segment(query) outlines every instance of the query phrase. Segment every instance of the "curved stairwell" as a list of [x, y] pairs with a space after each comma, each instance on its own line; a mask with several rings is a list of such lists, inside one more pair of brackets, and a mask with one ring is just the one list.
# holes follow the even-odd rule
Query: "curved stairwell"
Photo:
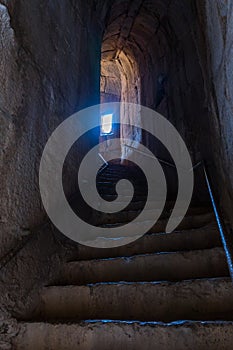
[[[77, 258], [63, 266], [58, 277], [42, 290], [37, 306], [29, 318], [20, 321], [20, 331], [15, 340], [15, 349], [22, 350], [76, 350], [116, 350], [157, 349], [161, 350], [206, 349], [216, 350], [232, 349], [233, 335], [233, 288], [228, 269], [225, 255], [212, 211], [208, 208], [195, 206], [190, 209], [177, 231], [169, 234], [162, 233], [170, 208], [166, 209], [160, 221], [143, 237], [130, 245], [109, 249], [92, 249], [80, 245]], [[101, 218], [101, 225], [114, 225], [126, 222], [137, 216], [138, 210], [143, 206], [143, 193], [140, 193], [126, 211], [120, 213], [114, 218], [106, 216]], [[110, 175], [106, 172], [102, 177], [103, 196], [115, 196], [107, 191], [104, 184]]]

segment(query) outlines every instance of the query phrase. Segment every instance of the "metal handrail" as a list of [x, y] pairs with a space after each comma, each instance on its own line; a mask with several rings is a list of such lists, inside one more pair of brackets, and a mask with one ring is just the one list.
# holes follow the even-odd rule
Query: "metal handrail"
[[[148, 154], [145, 152], [141, 151], [134, 147], [124, 144], [124, 146], [134, 150], [135, 151], [152, 159], [154, 159], [154, 157], [149, 154]], [[172, 163], [156, 157], [160, 162], [164, 164], [173, 168], [176, 168], [176, 165]], [[200, 161], [192, 167], [189, 171], [194, 170], [203, 164], [203, 161]], [[98, 154], [101, 159], [102, 159], [106, 166], [106, 167], [110, 165], [109, 164], [99, 152]], [[100, 170], [101, 172], [106, 168], [104, 168]]]
[[[150, 158], [154, 159], [154, 157], [149, 154], [148, 154], [145, 152], [141, 151], [136, 148], [135, 147], [124, 144], [124, 146], [134, 150], [135, 151]], [[156, 157], [160, 162], [166, 165], [176, 169], [176, 165], [172, 163]], [[190, 169], [188, 170], [190, 171], [194, 170], [203, 164], [203, 161], [200, 161], [196, 164]]]
[[105, 164], [106, 165], [100, 168], [102, 169], [99, 169], [98, 174], [101, 174], [109, 165], [109, 164], [99, 152], [98, 155], [102, 160]]
[[213, 191], [211, 187], [210, 181], [208, 175], [206, 167], [204, 163], [205, 162], [202, 162], [205, 178], [207, 185], [211, 201], [215, 216], [220, 234], [225, 253], [226, 254], [227, 262], [230, 274], [232, 280], [233, 282], [233, 266], [232, 255], [230, 251], [229, 246], [227, 242], [227, 236], [225, 232], [224, 231], [222, 223], [220, 217], [217, 207], [216, 200], [215, 202]]
[[107, 167], [109, 164], [99, 152], [98, 155], [98, 156], [101, 158]]
[[[145, 152], [141, 151], [136, 148], [132, 146], [130, 146], [126, 144], [124, 144], [124, 146], [129, 148], [135, 151], [136, 152], [146, 156], [152, 159], [154, 159], [154, 157], [149, 154], [148, 154]], [[176, 168], [176, 166], [175, 165], [171, 163], [166, 161], [159, 158], [157, 158], [160, 162], [165, 164], [171, 167]]]

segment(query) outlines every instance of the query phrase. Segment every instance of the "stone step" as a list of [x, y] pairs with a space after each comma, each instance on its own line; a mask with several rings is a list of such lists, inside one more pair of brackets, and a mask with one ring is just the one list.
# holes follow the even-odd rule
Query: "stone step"
[[212, 223], [197, 229], [189, 230], [177, 231], [170, 233], [154, 233], [145, 235], [141, 238], [134, 242], [125, 246], [110, 249], [90, 248], [83, 245], [78, 245], [77, 250], [77, 255], [73, 255], [73, 260], [85, 260], [103, 258], [111, 258], [123, 256], [127, 256], [127, 257], [139, 254], [149, 254], [157, 252], [163, 252], [182, 251], [191, 250], [210, 249], [210, 248], [222, 246], [222, 245], [217, 225], [215, 222]]
[[[116, 200], [117, 196], [117, 194], [115, 194], [101, 193], [102, 197], [106, 200], [108, 201], [112, 201]], [[133, 202], [146, 202], [147, 198], [147, 196], [145, 195], [135, 194], [135, 197], [133, 198]], [[119, 195], [118, 197], [119, 203], [120, 201], [124, 202], [128, 202], [127, 203], [131, 201], [132, 197], [133, 196], [127, 195]]]
[[[97, 218], [99, 224], [109, 224], [122, 223], [126, 223], [130, 222], [136, 218], [141, 212], [141, 210], [138, 211], [134, 210], [130, 211], [126, 210], [123, 211], [114, 213], [114, 214], [103, 213], [98, 215], [96, 215], [96, 220]], [[147, 220], [153, 220], [154, 216], [155, 216], [155, 209], [153, 210], [145, 210], [143, 215], [146, 221]], [[159, 213], [161, 209], [157, 209], [156, 211]], [[101, 212], [101, 207], [100, 210]]]
[[117, 283], [104, 283], [81, 286], [53, 286], [45, 288], [41, 291], [40, 301], [31, 319], [36, 320], [72, 320], [95, 319], [131, 320], [169, 322], [188, 319], [193, 320], [233, 320], [233, 285], [230, 278], [219, 278], [217, 279], [202, 279], [188, 280], [180, 282], [145, 282], [129, 283], [125, 282]]
[[[196, 215], [208, 213], [213, 211], [212, 207], [206, 206], [190, 206], [187, 212], [188, 215]], [[146, 203], [147, 202], [141, 201], [134, 201], [130, 203], [129, 210], [132, 211], [141, 211], [144, 207]], [[150, 209], [161, 208], [162, 206], [161, 202], [157, 201], [147, 201], [148, 209]], [[174, 206], [174, 202], [168, 201], [167, 200], [166, 205], [166, 206], [164, 210], [166, 215], [170, 215], [168, 214], [171, 213]], [[127, 203], [126, 201], [119, 201], [118, 204], [120, 208], [122, 207], [126, 207]], [[112, 198], [112, 200], [116, 197]]]
[[[180, 230], [188, 230], [196, 228], [199, 228], [208, 224], [209, 223], [214, 221], [215, 219], [214, 213], [205, 213], [207, 214], [203, 214], [192, 216], [185, 216], [182, 221], [178, 226], [177, 229]], [[154, 220], [144, 220], [143, 222], [135, 220], [134, 226], [132, 226], [132, 232], [129, 231], [129, 235], [133, 234], [134, 230], [135, 230], [135, 226], [144, 226], [145, 222], [149, 223], [151, 226], [151, 230], [150, 228], [149, 233], [163, 232], [165, 230], [168, 220], [169, 219], [159, 219], [154, 225]], [[112, 217], [112, 223], [106, 223], [99, 226], [106, 228], [111, 227], [115, 227], [124, 225], [126, 223], [119, 220], [117, 223], [114, 219], [114, 214]], [[103, 221], [106, 222], [106, 220]]]
[[134, 184], [140, 183], [144, 185], [148, 184], [147, 183], [146, 177], [141, 172], [129, 173], [126, 171], [127, 172], [123, 172], [113, 171], [115, 172], [109, 171], [105, 171], [105, 173], [100, 174], [102, 175], [97, 175], [96, 183], [98, 184], [105, 185], [118, 182], [118, 181], [126, 179], [132, 183], [136, 183]]
[[142, 186], [145, 188], [147, 187], [147, 183], [146, 179], [133, 177], [117, 174], [114, 176], [108, 176], [102, 177], [97, 179], [96, 183], [97, 187], [101, 188], [108, 187], [112, 187], [120, 181], [125, 180], [129, 181], [132, 185], [137, 187]]
[[64, 265], [61, 272], [59, 279], [52, 282], [57, 285], [81, 285], [90, 283], [128, 281], [126, 282], [153, 281], [159, 281], [163, 280], [172, 281], [177, 281], [187, 279], [214, 277], [224, 277], [229, 276], [225, 253], [223, 248], [214, 248], [212, 249], [191, 251], [185, 252], [165, 253], [161, 253], [145, 255], [138, 255], [131, 257], [121, 257], [110, 259], [91, 260], [71, 262]]
[[154, 349], [165, 350], [232, 350], [233, 334], [233, 322], [182, 322], [167, 324], [152, 322], [143, 323], [137, 322], [116, 322], [107, 321], [91, 321], [73, 324], [30, 323], [21, 323], [19, 333], [13, 342], [14, 349], [19, 350], [90, 350], [117, 350], [121, 349], [128, 350], [150, 350]]
[[[144, 207], [146, 203], [147, 202], [141, 201], [133, 201], [128, 204], [128, 202], [126, 201], [118, 201], [118, 204], [119, 208], [125, 208], [129, 208], [129, 211], [141, 211]], [[161, 208], [162, 204], [160, 202], [152, 201], [148, 201], [148, 209]], [[127, 198], [129, 198], [128, 196]], [[112, 199], [114, 199], [113, 197]], [[126, 209], [122, 209], [124, 210]]]
[[[104, 224], [102, 224], [96, 220], [96, 226], [99, 226], [98, 236], [93, 236], [92, 240], [89, 235], [89, 240], [86, 244], [94, 245], [93, 244], [108, 248], [111, 242], [112, 247], [123, 246], [127, 245], [132, 242], [138, 239], [145, 234], [164, 232], [166, 230], [168, 219], [150, 220], [145, 220], [142, 215], [129, 222], [121, 222], [115, 223], [114, 216], [113, 219], [114, 223], [106, 223], [106, 219]], [[214, 221], [214, 214], [210, 213], [207, 214], [183, 217], [176, 216], [176, 219], [179, 224], [176, 226], [178, 230], [188, 230], [194, 228], [199, 228], [208, 224], [209, 223]]]
[[98, 181], [104, 181], [102, 180], [110, 181], [114, 178], [122, 178], [127, 177], [125, 178], [139, 179], [137, 180], [143, 179], [143, 173], [139, 170], [135, 168], [134, 169], [130, 169], [126, 167], [114, 167], [109, 168], [105, 168], [105, 169], [102, 173], [98, 175]]
[[[142, 212], [143, 206], [138, 210], [124, 210], [113, 214], [103, 213], [96, 215], [96, 217], [99, 223], [105, 224], [126, 223], [130, 222], [136, 218]], [[210, 211], [206, 208], [193, 208], [188, 211], [185, 218], [191, 218], [192, 222], [194, 219], [190, 217], [197, 217], [197, 221], [202, 216], [209, 218], [214, 219], [213, 212], [214, 211]], [[153, 221], [155, 214], [155, 210], [159, 215], [161, 210], [159, 206], [155, 206], [155, 204], [148, 209], [144, 210], [143, 215], [145, 220], [149, 220]], [[160, 216], [160, 220], [162, 219], [167, 220], [163, 224], [165, 225], [173, 210], [168, 210], [164, 210], [162, 216]], [[182, 213], [181, 209], [179, 213]], [[123, 203], [121, 201], [120, 205]], [[153, 203], [153, 202], [149, 204], [151, 205]], [[99, 210], [101, 211], [101, 206]]]
[[[118, 181], [119, 183], [119, 178], [116, 177], [114, 178], [109, 179], [107, 178], [97, 182], [96, 184], [98, 188], [111, 188], [115, 186]], [[133, 186], [139, 187], [145, 185], [145, 182], [140, 179], [134, 179], [132, 182], [129, 180]]]
[[[116, 188], [112, 185], [113, 186], [106, 186], [98, 187], [98, 190], [101, 195], [104, 196], [106, 195], [113, 196], [117, 194], [116, 192]], [[141, 186], [136, 186], [135, 190], [134, 188], [135, 193], [137, 196], [146, 197], [147, 195], [147, 191]], [[127, 189], [127, 186], [122, 192], [123, 197], [127, 197], [126, 198], [131, 195], [132, 192], [131, 191]]]

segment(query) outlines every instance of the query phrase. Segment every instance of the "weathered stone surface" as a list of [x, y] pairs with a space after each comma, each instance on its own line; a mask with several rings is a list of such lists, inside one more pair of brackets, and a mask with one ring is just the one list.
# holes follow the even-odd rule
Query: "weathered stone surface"
[[178, 231], [169, 234], [161, 233], [157, 233], [146, 235], [138, 240], [126, 246], [110, 249], [112, 250], [92, 248], [91, 250], [86, 247], [80, 245], [74, 253], [72, 260], [82, 260], [106, 258], [110, 258], [122, 256], [130, 256], [138, 254], [150, 254], [156, 252], [166, 252], [205, 249], [222, 246], [219, 232], [216, 223], [211, 224], [198, 229]]
[[[57, 4], [37, 0], [33, 2], [8, 0], [0, 2], [0, 178], [1, 185], [0, 218], [0, 251], [1, 311], [18, 312], [24, 308], [28, 294], [35, 295], [51, 273], [54, 273], [66, 254], [66, 249], [55, 240], [51, 228], [43, 233], [43, 227], [38, 234], [38, 227], [47, 221], [41, 202], [38, 183], [38, 172], [41, 155], [48, 138], [57, 126], [71, 114], [85, 107], [99, 102], [100, 56], [103, 28], [110, 1], [87, 1], [83, 2], [61, 1]], [[77, 161], [88, 146], [88, 142], [70, 157], [64, 170], [65, 176], [64, 185], [65, 191], [69, 194], [75, 191]]]
[[[1, 84], [0, 101], [0, 159], [1, 181], [0, 228], [1, 232], [0, 257], [4, 255], [20, 240], [22, 235], [34, 227], [44, 222], [45, 217], [42, 208], [38, 186], [38, 172], [40, 159], [43, 149], [48, 138], [57, 125], [71, 114], [84, 107], [99, 102], [99, 84], [100, 74], [99, 63], [102, 34], [105, 18], [110, 1], [100, 1], [95, 7], [95, 2], [89, 1], [76, 3], [72, 1], [62, 1], [56, 6], [50, 2], [43, 5], [42, 1], [34, 1], [33, 4], [22, 0], [16, 2], [12, 0], [6, 2], [6, 6], [0, 4], [0, 80]], [[69, 169], [66, 173], [65, 187], [68, 193], [74, 193], [76, 179], [72, 174], [75, 170], [75, 162], [69, 161]], [[76, 154], [76, 160], [83, 151], [80, 150]]]
[[163, 282], [135, 282], [129, 283], [124, 282], [91, 284], [84, 286], [53, 286], [44, 288], [41, 294], [41, 300], [35, 313], [30, 316], [34, 319], [47, 320], [61, 319], [66, 320], [103, 319], [126, 320], [157, 321], [169, 322], [180, 320], [233, 320], [233, 287], [230, 279], [218, 278], [220, 279], [203, 279], [189, 280], [175, 283]]
[[5, 316], [1, 315], [0, 316], [0, 346], [1, 350], [11, 350], [12, 348], [12, 340], [18, 333], [20, 329], [20, 327], [16, 320], [12, 319], [11, 319], [10, 315]]
[[233, 189], [233, 122], [232, 116], [233, 108], [233, 90], [232, 86], [233, 72], [233, 47], [232, 43], [233, 31], [233, 6], [231, 0], [219, 0], [215, 1], [207, 0], [205, 2], [197, 1], [197, 6], [199, 14], [199, 22], [204, 28], [205, 37], [202, 43], [199, 47], [200, 56], [202, 59], [202, 69], [206, 87], [206, 96], [208, 108], [208, 113], [204, 113], [208, 123], [208, 130], [206, 130], [206, 156], [210, 169], [210, 176], [217, 196], [221, 203], [219, 203], [224, 214], [225, 223], [230, 223], [229, 228], [232, 228], [233, 221], [232, 217], [233, 203], [232, 205]]
[[227, 276], [229, 275], [224, 249], [222, 248], [215, 248], [207, 250], [201, 250], [186, 252], [160, 253], [155, 254], [139, 255], [128, 257], [121, 257], [109, 259], [104, 259], [84, 261], [79, 261], [67, 263], [62, 269], [59, 279], [55, 280], [53, 284], [66, 285], [79, 285], [91, 283], [126, 281], [130, 282], [135, 281], [159, 281], [164, 280], [175, 281], [193, 278], [206, 278], [210, 276], [214, 277]]
[[100, 321], [96, 321], [91, 323], [71, 324], [67, 325], [63, 324], [35, 323], [26, 323], [21, 325], [21, 329], [19, 335], [14, 342], [15, 350], [50, 350], [54, 349], [59, 350], [95, 350], [107, 350], [111, 349], [116, 350], [122, 349], [127, 350], [134, 350], [141, 349], [150, 350], [156, 348], [163, 350], [201, 350], [232, 350], [233, 328], [232, 322], [184, 322], [171, 324], [128, 322]]

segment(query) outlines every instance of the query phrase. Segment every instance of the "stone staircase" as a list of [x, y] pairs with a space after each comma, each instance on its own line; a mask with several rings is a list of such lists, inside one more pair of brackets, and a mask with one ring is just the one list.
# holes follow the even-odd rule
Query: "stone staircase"
[[[155, 349], [164, 350], [208, 349], [213, 350], [232, 349], [233, 335], [233, 288], [228, 269], [216, 222], [210, 208], [196, 205], [190, 208], [184, 220], [175, 232], [168, 234], [163, 233], [163, 228], [170, 212], [169, 204], [164, 212], [160, 221], [142, 238], [126, 246], [109, 249], [93, 249], [80, 245], [76, 257], [64, 265], [51, 283], [42, 289], [37, 305], [29, 317], [20, 320], [20, 330], [14, 342], [14, 348], [20, 350], [134, 350], [138, 349], [149, 350]], [[142, 206], [144, 193], [142, 184], [138, 183], [140, 190], [130, 207], [115, 218], [105, 217], [108, 226], [127, 221], [127, 217], [136, 217], [138, 211]], [[106, 191], [111, 173], [105, 172], [100, 180], [103, 196], [115, 196], [114, 192]], [[121, 169], [118, 176], [122, 176]]]

